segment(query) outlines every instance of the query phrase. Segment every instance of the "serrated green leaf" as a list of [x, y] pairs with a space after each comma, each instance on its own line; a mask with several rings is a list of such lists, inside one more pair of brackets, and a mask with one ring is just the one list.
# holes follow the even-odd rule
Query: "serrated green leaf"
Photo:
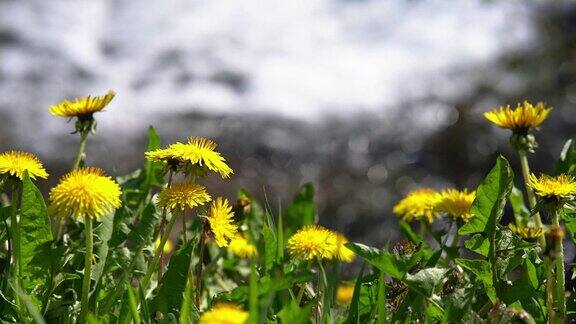
[[482, 234], [474, 234], [472, 237], [464, 242], [466, 248], [479, 254], [485, 257], [487, 257], [489, 252], [489, 242], [487, 238]]
[[262, 232], [264, 240], [264, 263], [266, 272], [269, 272], [272, 268], [274, 264], [276, 258], [277, 252], [277, 244], [275, 236], [273, 230], [267, 226], [263, 228]]
[[303, 307], [299, 307], [294, 300], [287, 305], [282, 308], [278, 314], [279, 320], [280, 318], [280, 323], [285, 324], [306, 324], [310, 322], [310, 316], [313, 304], [308, 304]]
[[480, 260], [456, 259], [455, 262], [463, 268], [472, 273], [482, 282], [486, 290], [486, 294], [492, 301], [496, 301], [496, 292], [493, 286], [492, 281], [492, 272], [490, 263], [484, 260]]
[[286, 209], [286, 223], [287, 227], [286, 232], [286, 236], [289, 237], [298, 229], [304, 226], [314, 224], [315, 222], [316, 211], [314, 203], [314, 189], [312, 183], [307, 183], [301, 187], [299, 191], [295, 196], [291, 205]]
[[512, 188], [513, 173], [507, 160], [503, 157], [499, 156], [494, 167], [480, 185], [476, 191], [476, 197], [471, 208], [471, 213], [474, 215], [469, 222], [463, 225], [459, 230], [460, 235], [479, 233], [486, 233], [489, 237], [494, 230], [502, 215], [506, 200], [510, 193]]
[[[22, 272], [22, 287], [25, 292], [29, 292], [37, 286], [45, 282], [46, 277], [49, 272], [48, 266], [51, 261], [44, 258], [35, 258], [45, 245], [52, 241], [52, 237], [51, 224], [47, 212], [45, 203], [41, 193], [31, 180], [26, 172], [23, 179], [22, 200], [19, 229]], [[38, 307], [37, 299], [33, 298], [34, 301]]]
[[95, 230], [95, 237], [97, 238], [95, 246], [96, 254], [98, 262], [93, 266], [92, 271], [92, 280], [96, 281], [95, 289], [99, 286], [101, 277], [102, 276], [108, 255], [109, 248], [108, 243], [112, 235], [113, 229], [113, 215], [109, 215], [104, 218], [100, 224]]
[[435, 287], [441, 283], [448, 269], [442, 268], [429, 268], [418, 271], [414, 274], [407, 274], [405, 279], [405, 283], [412, 289], [416, 291], [425, 296], [430, 297]]
[[347, 243], [346, 246], [355, 253], [375, 267], [389, 275], [397, 279], [402, 279], [408, 269], [406, 268], [405, 264], [400, 263], [396, 256], [386, 251], [378, 249], [357, 243]]
[[159, 223], [159, 216], [156, 212], [156, 206], [152, 203], [148, 203], [142, 212], [142, 216], [140, 221], [132, 231], [128, 234], [128, 240], [133, 250], [137, 251], [140, 250], [155, 240], [154, 233], [156, 228]]
[[193, 239], [183, 245], [172, 255], [167, 269], [162, 278], [162, 285], [161, 285], [157, 295], [153, 300], [151, 309], [153, 313], [158, 310], [164, 314], [172, 313], [177, 315], [181, 308], [182, 302], [184, 298], [184, 294], [189, 268], [191, 255], [193, 244]]

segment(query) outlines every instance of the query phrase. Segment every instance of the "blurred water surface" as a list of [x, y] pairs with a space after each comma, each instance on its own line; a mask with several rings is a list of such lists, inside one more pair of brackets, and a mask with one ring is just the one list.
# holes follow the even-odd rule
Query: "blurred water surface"
[[88, 163], [102, 165], [113, 174], [123, 174], [141, 165], [147, 125], [155, 124], [166, 144], [193, 134], [216, 138], [237, 173], [227, 188], [213, 187], [216, 194], [233, 194], [233, 188], [243, 186], [261, 196], [264, 190], [273, 202], [279, 200], [285, 205], [300, 184], [310, 180], [318, 187], [319, 211], [324, 222], [365, 240], [381, 241], [388, 232], [386, 222], [393, 220], [389, 208], [405, 191], [418, 185], [475, 187], [489, 168], [496, 153], [506, 150], [506, 133], [494, 129], [481, 120], [481, 112], [497, 104], [527, 99], [544, 100], [556, 106], [550, 131], [542, 130], [541, 141], [548, 149], [540, 154], [541, 161], [549, 162], [561, 147], [560, 137], [572, 136], [574, 121], [572, 103], [576, 101], [575, 64], [570, 49], [574, 39], [574, 6], [564, 2], [546, 6], [534, 1], [426, 1], [392, 0], [198, 1], [60, 0], [0, 1], [0, 150], [12, 148], [34, 151], [42, 156], [54, 177], [43, 186], [47, 189], [70, 165], [77, 138], [68, 134], [74, 126], [47, 114], [48, 106], [65, 98], [97, 94], [113, 89], [119, 93], [106, 112], [98, 115], [98, 134], [89, 142]]

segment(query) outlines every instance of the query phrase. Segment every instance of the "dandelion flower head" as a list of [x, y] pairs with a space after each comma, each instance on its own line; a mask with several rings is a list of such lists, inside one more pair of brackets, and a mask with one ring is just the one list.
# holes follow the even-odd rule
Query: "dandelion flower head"
[[238, 257], [246, 259], [251, 258], [257, 255], [257, 251], [256, 246], [247, 240], [244, 236], [240, 234], [236, 234], [236, 236], [230, 242], [228, 248], [229, 251]]
[[235, 237], [238, 230], [237, 226], [233, 222], [233, 216], [232, 207], [229, 205], [228, 200], [219, 197], [212, 203], [208, 220], [211, 230], [214, 235], [216, 243], [219, 247], [224, 247], [228, 246], [230, 240], [231, 240]]
[[473, 216], [471, 212], [471, 207], [475, 197], [475, 191], [468, 192], [467, 188], [463, 190], [449, 189], [440, 191], [440, 197], [436, 205], [436, 211], [440, 213], [444, 213], [456, 219], [460, 219], [467, 223]]
[[307, 260], [322, 259], [332, 259], [338, 255], [339, 249], [338, 238], [334, 232], [318, 225], [308, 225], [297, 231], [287, 242], [287, 248], [291, 256], [297, 259]]
[[165, 207], [175, 210], [183, 210], [186, 208], [192, 208], [203, 205], [211, 200], [211, 196], [207, 192], [204, 186], [188, 182], [184, 182], [175, 184], [161, 191], [158, 200], [158, 206]]
[[546, 120], [552, 108], [547, 107], [544, 103], [540, 102], [534, 105], [526, 101], [521, 104], [518, 104], [516, 108], [512, 109], [509, 105], [504, 107], [487, 112], [483, 115], [490, 121], [502, 128], [510, 129], [518, 133], [525, 134], [530, 128], [536, 128]]
[[438, 200], [439, 196], [437, 192], [429, 188], [420, 188], [410, 192], [400, 201], [393, 207], [393, 212], [405, 221], [409, 222], [415, 220], [425, 220], [429, 223], [431, 223], [439, 216], [435, 211], [435, 206]]
[[110, 90], [107, 94], [100, 96], [91, 96], [74, 99], [73, 101], [65, 100], [57, 104], [50, 107], [49, 111], [52, 115], [62, 117], [81, 117], [92, 116], [93, 113], [101, 111], [108, 105], [115, 96], [115, 92]]
[[538, 196], [545, 198], [566, 199], [572, 199], [576, 194], [576, 180], [571, 176], [565, 174], [561, 174], [555, 177], [544, 175], [537, 177], [533, 174], [531, 174], [528, 180], [528, 184]]
[[113, 179], [105, 175], [104, 171], [98, 168], [90, 167], [86, 167], [72, 171], [64, 176], [60, 181], [50, 192], [49, 198], [50, 202], [50, 211], [55, 214], [65, 216], [72, 215], [79, 219], [83, 219], [86, 216], [93, 219], [98, 219], [110, 213], [116, 208], [121, 207], [121, 188]]
[[198, 166], [220, 174], [222, 178], [229, 178], [233, 171], [226, 163], [225, 159], [219, 152], [215, 151], [217, 145], [214, 141], [200, 137], [192, 137], [185, 143], [178, 142], [170, 145], [166, 148], [145, 153], [147, 158], [154, 161], [161, 161], [171, 163], [189, 163], [194, 166]]
[[31, 153], [19, 151], [8, 151], [6, 152], [0, 153], [0, 175], [5, 174], [16, 177], [22, 180], [24, 176], [24, 172], [27, 171], [30, 178], [34, 179], [39, 178], [47, 178], [48, 174], [44, 168], [42, 163], [37, 156]]
[[202, 324], [243, 324], [247, 321], [249, 314], [241, 308], [233, 304], [227, 303], [219, 303], [214, 306], [209, 310], [205, 312], [200, 316], [199, 323]]

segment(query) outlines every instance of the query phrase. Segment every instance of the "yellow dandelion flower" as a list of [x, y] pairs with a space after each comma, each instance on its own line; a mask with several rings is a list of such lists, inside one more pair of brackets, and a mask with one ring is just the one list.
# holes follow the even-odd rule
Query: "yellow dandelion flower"
[[192, 137], [185, 143], [178, 142], [170, 145], [166, 148], [145, 153], [148, 159], [154, 161], [161, 161], [171, 163], [177, 162], [184, 163], [189, 163], [195, 166], [199, 166], [220, 174], [224, 178], [229, 178], [233, 171], [226, 163], [225, 158], [218, 152], [214, 149], [218, 146], [214, 141], [200, 137]]
[[393, 207], [393, 212], [405, 221], [409, 222], [413, 220], [425, 220], [429, 223], [432, 223], [438, 216], [434, 209], [439, 197], [437, 192], [429, 188], [421, 188], [412, 191], [404, 198]]
[[349, 305], [351, 302], [353, 297], [354, 291], [354, 286], [350, 284], [343, 284], [338, 286], [336, 294], [336, 300], [339, 304], [344, 305]]
[[[172, 252], [174, 248], [174, 246], [172, 241], [168, 239], [165, 244], [163, 248], [163, 250], [164, 254], [168, 254]], [[157, 248], [160, 244], [160, 238], [157, 238], [155, 241], [155, 247]]]
[[36, 179], [36, 177], [43, 178], [47, 178], [48, 174], [44, 168], [42, 163], [36, 155], [27, 152], [17, 151], [8, 151], [0, 154], [0, 175], [7, 175], [14, 176], [22, 180], [26, 170], [31, 179]]
[[538, 177], [531, 173], [528, 180], [529, 185], [537, 195], [544, 198], [571, 199], [576, 195], [576, 180], [571, 176], [563, 174], [553, 177], [546, 175], [542, 175]]
[[228, 303], [219, 303], [214, 306], [209, 310], [203, 313], [200, 317], [199, 324], [245, 324], [249, 316], [248, 312], [244, 311], [243, 309], [236, 305]]
[[74, 117], [79, 117], [90, 116], [94, 113], [103, 110], [115, 96], [115, 92], [110, 90], [108, 93], [102, 96], [91, 96], [74, 99], [73, 101], [65, 100], [49, 108], [49, 112], [54, 116], [67, 117], [69, 118]]
[[104, 171], [98, 168], [91, 167], [87, 167], [72, 171], [64, 176], [57, 185], [50, 192], [50, 209], [53, 214], [65, 216], [72, 215], [79, 219], [83, 219], [86, 216], [93, 219], [97, 219], [110, 213], [116, 208], [121, 207], [121, 188], [113, 179], [105, 175]]
[[338, 253], [339, 248], [338, 239], [334, 232], [318, 225], [310, 225], [304, 227], [296, 232], [288, 241], [287, 248], [291, 256], [298, 259], [308, 260], [321, 259], [333, 259]]
[[467, 188], [461, 191], [454, 189], [448, 189], [440, 191], [440, 197], [436, 205], [435, 210], [440, 213], [444, 213], [456, 219], [460, 219], [467, 223], [473, 216], [470, 210], [475, 197], [475, 191], [468, 192]]
[[227, 200], [220, 197], [218, 197], [212, 204], [208, 221], [215, 238], [216, 244], [220, 247], [227, 247], [229, 243], [235, 236], [238, 229], [236, 225], [233, 222], [233, 215], [232, 209]]
[[346, 236], [340, 233], [336, 232], [333, 233], [336, 235], [337, 240], [338, 248], [336, 256], [338, 259], [344, 262], [350, 263], [351, 262], [355, 259], [355, 253], [346, 247], [345, 244], [349, 242], [349, 241]]
[[211, 196], [207, 192], [205, 186], [187, 182], [182, 182], [174, 185], [161, 191], [158, 198], [158, 206], [165, 207], [172, 209], [184, 210], [186, 208], [192, 208], [203, 205], [211, 200]]
[[527, 241], [535, 241], [540, 237], [542, 236], [543, 232], [541, 228], [529, 227], [528, 226], [524, 227], [517, 227], [515, 224], [511, 223], [507, 226], [512, 232], [523, 239]]
[[540, 124], [546, 120], [552, 108], [547, 107], [544, 103], [540, 102], [534, 105], [526, 101], [524, 103], [518, 104], [516, 108], [512, 109], [509, 105], [504, 107], [483, 113], [485, 117], [492, 122], [502, 128], [514, 130], [514, 132], [525, 133], [531, 128], [537, 128]]
[[249, 242], [244, 236], [240, 234], [236, 234], [236, 236], [231, 240], [229, 245], [228, 250], [235, 255], [241, 258], [245, 258], [246, 259], [251, 258], [257, 255], [257, 251], [256, 246]]

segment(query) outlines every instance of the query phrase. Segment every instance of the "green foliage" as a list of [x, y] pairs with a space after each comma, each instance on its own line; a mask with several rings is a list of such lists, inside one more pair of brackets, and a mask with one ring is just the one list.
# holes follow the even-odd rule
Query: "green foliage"
[[[350, 242], [339, 248], [351, 250], [362, 265], [360, 270], [336, 258], [301, 260], [288, 253], [287, 242], [299, 229], [319, 222], [314, 199], [314, 187], [309, 182], [301, 187], [285, 210], [280, 204], [274, 211], [265, 196], [263, 203], [245, 189], [238, 190], [232, 219], [241, 234], [256, 247], [257, 255], [239, 257], [232, 249], [217, 246], [205, 219], [211, 213], [207, 205], [181, 214], [157, 205], [157, 193], [167, 185], [167, 173], [178, 168], [170, 163], [146, 161], [141, 169], [116, 179], [122, 188], [122, 206], [112, 214], [94, 221], [94, 255], [91, 276], [84, 277], [84, 255], [89, 257], [83, 223], [67, 217], [61, 226], [48, 216], [43, 195], [27, 175], [4, 187], [12, 202], [0, 207], [0, 293], [0, 322], [71, 323], [79, 322], [80, 309], [88, 309], [87, 323], [195, 323], [218, 304], [233, 303], [247, 318], [247, 323], [428, 323], [536, 322], [559, 322], [576, 318], [576, 299], [573, 292], [568, 291], [568, 311], [565, 318], [547, 305], [547, 287], [553, 278], [559, 278], [552, 265], [559, 253], [550, 246], [545, 248], [528, 237], [520, 237], [503, 224], [503, 217], [521, 227], [534, 223], [524, 200], [524, 192], [514, 186], [514, 174], [507, 160], [500, 156], [475, 192], [475, 198], [469, 210], [472, 215], [471, 219], [447, 218], [423, 227], [399, 220], [399, 232], [404, 238], [383, 238], [375, 248], [358, 242]], [[169, 226], [187, 216], [186, 241], [177, 222], [169, 236], [176, 249], [163, 254], [165, 262], [157, 265], [160, 254], [155, 242], [162, 235], [161, 224], [164, 217], [170, 220]], [[565, 228], [575, 244], [576, 223], [575, 203], [571, 199], [556, 201]], [[556, 174], [576, 172], [576, 150], [572, 141], [567, 141], [556, 167]], [[159, 149], [162, 143], [154, 128], [149, 127], [147, 151]], [[81, 302], [83, 278], [91, 278], [88, 303]], [[185, 181], [203, 181], [200, 171], [185, 175]], [[533, 210], [545, 214], [542, 202]], [[353, 292], [340, 288], [353, 284]]]

